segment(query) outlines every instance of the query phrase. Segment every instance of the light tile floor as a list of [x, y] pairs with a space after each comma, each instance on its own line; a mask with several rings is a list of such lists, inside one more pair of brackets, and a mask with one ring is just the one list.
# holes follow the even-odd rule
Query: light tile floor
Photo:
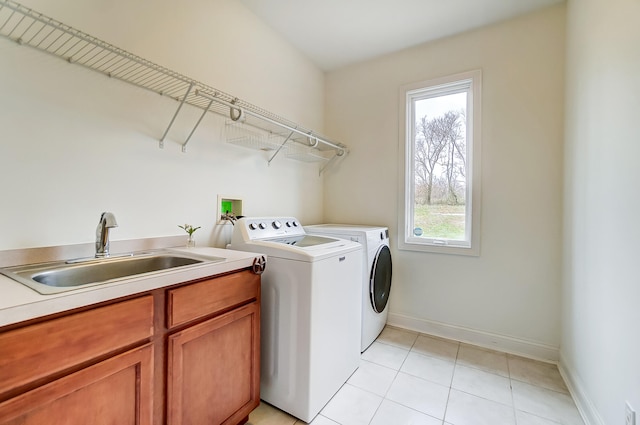
[[[362, 354], [360, 366], [311, 423], [313, 425], [574, 425], [585, 425], [555, 365], [545, 363], [452, 341], [387, 326], [377, 340]], [[303, 425], [303, 422], [263, 402], [250, 416], [248, 425]]]

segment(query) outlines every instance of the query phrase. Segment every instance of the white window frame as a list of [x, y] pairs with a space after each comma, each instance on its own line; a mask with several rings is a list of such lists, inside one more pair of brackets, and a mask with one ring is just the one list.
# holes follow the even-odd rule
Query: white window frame
[[[476, 256], [480, 256], [481, 169], [480, 165], [481, 151], [481, 85], [482, 75], [481, 70], [475, 70], [406, 85], [400, 87], [399, 100], [400, 122], [399, 147], [399, 190], [398, 245], [399, 249], [406, 250]], [[463, 82], [470, 81], [470, 87], [467, 98], [467, 165], [469, 169], [467, 170], [466, 193], [467, 213], [465, 229], [466, 233], [465, 241], [458, 241], [447, 239], [420, 238], [413, 235], [414, 179], [414, 139], [416, 118], [413, 106], [414, 100], [435, 95], [446, 95], [448, 88], [459, 86]]]

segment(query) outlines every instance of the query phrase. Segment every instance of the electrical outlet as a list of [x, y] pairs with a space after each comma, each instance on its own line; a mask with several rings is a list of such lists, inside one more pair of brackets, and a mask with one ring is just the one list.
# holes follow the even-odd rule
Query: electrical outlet
[[628, 402], [625, 402], [625, 425], [636, 425], [635, 414], [635, 412]]

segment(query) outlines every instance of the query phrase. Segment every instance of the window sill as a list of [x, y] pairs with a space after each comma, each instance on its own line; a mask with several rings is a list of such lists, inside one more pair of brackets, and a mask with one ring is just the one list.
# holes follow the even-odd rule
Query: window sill
[[467, 247], [451, 245], [446, 245], [431, 243], [414, 243], [403, 241], [399, 241], [398, 246], [399, 250], [431, 253], [455, 255], [468, 256], [473, 256], [478, 257], [480, 254], [479, 246], [475, 246]]

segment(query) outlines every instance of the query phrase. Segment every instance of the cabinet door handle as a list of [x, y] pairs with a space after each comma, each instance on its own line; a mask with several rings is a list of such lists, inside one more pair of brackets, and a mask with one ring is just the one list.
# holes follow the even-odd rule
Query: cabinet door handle
[[265, 270], [267, 261], [264, 256], [260, 256], [262, 257], [255, 257], [253, 262], [252, 269], [253, 273], [259, 275], [261, 275], [264, 271]]

